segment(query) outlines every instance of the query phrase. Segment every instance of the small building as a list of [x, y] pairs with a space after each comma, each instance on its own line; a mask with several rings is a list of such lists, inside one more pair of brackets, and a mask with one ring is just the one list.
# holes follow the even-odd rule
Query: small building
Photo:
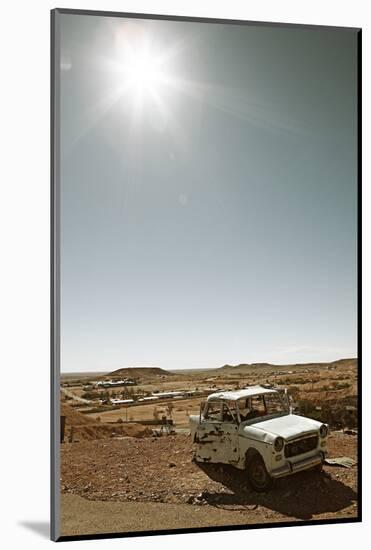
[[160, 399], [167, 398], [182, 397], [184, 396], [184, 392], [176, 391], [169, 391], [167, 392], [163, 392], [153, 393], [152, 396], [153, 396]]
[[117, 399], [111, 398], [110, 400], [111, 404], [116, 405], [129, 404], [134, 403], [134, 400], [132, 399]]
[[138, 399], [139, 402], [143, 402], [143, 401], [147, 402], [150, 401], [154, 401], [158, 400], [158, 397], [154, 396], [150, 396], [146, 397], [143, 397]]

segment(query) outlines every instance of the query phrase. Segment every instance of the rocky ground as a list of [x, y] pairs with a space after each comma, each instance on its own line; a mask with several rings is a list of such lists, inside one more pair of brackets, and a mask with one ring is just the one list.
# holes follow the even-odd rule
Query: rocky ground
[[[130, 437], [119, 439], [84, 441], [62, 445], [61, 476], [61, 490], [66, 502], [75, 495], [82, 497], [81, 501], [90, 501], [126, 503], [145, 503], [175, 505], [205, 512], [218, 510], [217, 524], [257, 523], [330, 518], [349, 518], [357, 516], [357, 467], [347, 468], [326, 465], [323, 473], [305, 472], [276, 481], [274, 488], [267, 494], [254, 493], [248, 486], [245, 474], [231, 467], [215, 465], [198, 465], [192, 461], [190, 436], [179, 434], [160, 438], [147, 438], [139, 439]], [[356, 459], [357, 436], [334, 432], [329, 439], [329, 451], [331, 457], [348, 456]], [[118, 531], [126, 530], [121, 526]]]

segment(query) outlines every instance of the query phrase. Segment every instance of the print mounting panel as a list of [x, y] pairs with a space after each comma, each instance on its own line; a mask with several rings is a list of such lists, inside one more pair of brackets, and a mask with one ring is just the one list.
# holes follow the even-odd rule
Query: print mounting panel
[[361, 379], [358, 229], [360, 221], [360, 29], [58, 9], [52, 11], [52, 175], [52, 328], [51, 332], [52, 540], [64, 540], [360, 521], [360, 391]]

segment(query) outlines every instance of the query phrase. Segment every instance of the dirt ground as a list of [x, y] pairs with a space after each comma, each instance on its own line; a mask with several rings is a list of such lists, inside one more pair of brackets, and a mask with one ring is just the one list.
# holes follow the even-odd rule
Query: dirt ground
[[[134, 407], [120, 408], [110, 411], [99, 413], [94, 413], [86, 416], [93, 418], [100, 418], [102, 422], [117, 422], [120, 418], [124, 421], [127, 419], [134, 421], [153, 420], [154, 416], [154, 411], [156, 411], [159, 418], [163, 415], [169, 416], [166, 405], [168, 403], [152, 403], [145, 405], [138, 405]], [[172, 402], [173, 408], [171, 417], [178, 429], [179, 428], [189, 428], [189, 415], [198, 414], [200, 409], [200, 398], [194, 398], [192, 399], [187, 399], [174, 401]]]
[[[89, 501], [77, 495], [67, 494], [62, 494], [61, 501], [61, 510], [62, 536], [85, 535], [100, 533], [123, 533], [182, 529], [245, 525], [256, 523], [255, 517], [250, 517], [247, 508], [244, 512], [236, 513], [226, 512], [224, 508], [206, 506], [200, 507], [187, 505], [144, 502], [113, 502]], [[273, 524], [281, 520], [272, 520]]]
[[[135, 423], [110, 423], [112, 424], [98, 422], [93, 418], [87, 416], [72, 408], [63, 402], [61, 405], [61, 412], [65, 419], [65, 431], [64, 442], [72, 440], [75, 442], [85, 440], [105, 439], [118, 436], [147, 437], [152, 435], [152, 430], [145, 426]], [[73, 434], [71, 431], [73, 428]]]
[[[106, 532], [123, 532], [215, 526], [340, 518], [357, 518], [357, 467], [348, 468], [325, 466], [323, 473], [309, 471], [276, 481], [274, 488], [267, 494], [257, 494], [248, 487], [245, 474], [231, 467], [216, 465], [198, 465], [192, 461], [190, 436], [179, 434], [160, 438], [127, 438], [107, 440], [84, 441], [62, 445], [61, 500], [62, 534], [67, 535]], [[329, 456], [349, 456], [356, 459], [357, 437], [334, 431], [329, 438]]]

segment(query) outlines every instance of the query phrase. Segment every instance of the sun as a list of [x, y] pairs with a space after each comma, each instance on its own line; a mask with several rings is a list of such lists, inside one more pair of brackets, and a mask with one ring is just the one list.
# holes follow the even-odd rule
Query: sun
[[164, 57], [161, 53], [155, 50], [150, 42], [145, 41], [141, 44], [128, 45], [122, 50], [119, 62], [119, 75], [120, 83], [127, 95], [131, 95], [136, 98], [140, 97], [143, 103], [155, 97], [159, 97], [163, 88], [169, 80], [169, 76]]
[[140, 130], [144, 124], [149, 124], [155, 131], [183, 134], [178, 121], [178, 96], [182, 88], [182, 81], [179, 77], [179, 56], [183, 50], [185, 44], [176, 42], [172, 44], [166, 43], [164, 39], [156, 38], [145, 29], [137, 24], [130, 23], [120, 27], [113, 35], [112, 51], [97, 58], [97, 66], [102, 77], [97, 103], [89, 109], [89, 129], [109, 113], [115, 111], [119, 117], [118, 121], [126, 120], [133, 131]]
[[161, 86], [165, 83], [166, 77], [164, 70], [161, 66], [160, 60], [154, 55], [147, 51], [142, 51], [131, 55], [123, 65], [123, 77], [129, 89], [130, 90], [138, 93], [149, 92], [158, 92]]

